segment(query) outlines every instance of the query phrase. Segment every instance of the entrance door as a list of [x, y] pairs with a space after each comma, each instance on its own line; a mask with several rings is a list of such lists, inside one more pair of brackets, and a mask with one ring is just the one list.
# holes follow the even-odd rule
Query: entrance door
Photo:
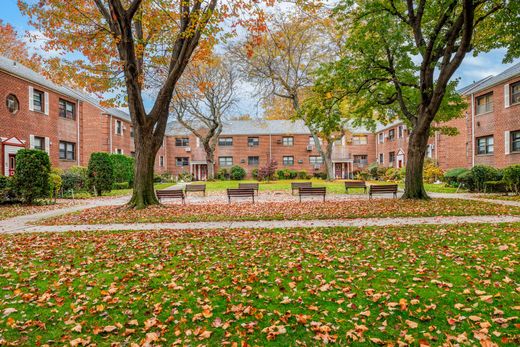
[[9, 154], [8, 157], [8, 170], [9, 176], [13, 176], [15, 172], [16, 166], [16, 154]]
[[207, 166], [206, 164], [202, 164], [200, 167], [200, 180], [205, 181], [207, 178]]
[[335, 163], [335, 178], [338, 179], [342, 179], [343, 177], [343, 167], [342, 163]]

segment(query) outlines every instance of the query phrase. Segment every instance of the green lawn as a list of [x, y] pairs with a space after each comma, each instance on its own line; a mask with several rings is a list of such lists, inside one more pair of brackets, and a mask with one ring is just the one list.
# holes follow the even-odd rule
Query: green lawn
[[[104, 192], [103, 195], [104, 197], [108, 196], [109, 197], [118, 197], [127, 195], [131, 195], [133, 191], [133, 189], [129, 188], [131, 189], [121, 189], [113, 190], [109, 192]], [[81, 199], [98, 198], [94, 196], [93, 196], [87, 192], [80, 192], [74, 196], [77, 199]], [[154, 184], [155, 189], [165, 189], [175, 184], [173, 183], [158, 183]]]
[[[305, 182], [312, 181], [313, 186], [322, 187], [327, 187], [327, 192], [334, 194], [345, 194], [345, 189], [344, 184], [345, 180], [327, 181], [319, 179], [312, 179], [308, 180], [277, 180], [269, 182], [259, 182], [255, 180], [231, 181], [217, 181], [205, 182], [208, 193], [219, 192], [223, 192], [228, 188], [237, 188], [239, 183], [259, 183], [259, 187], [260, 191], [283, 191], [290, 192], [291, 188], [291, 182]], [[425, 183], [425, 187], [428, 192], [449, 193], [455, 193], [458, 189], [450, 187], [446, 187], [443, 185], [431, 184]], [[349, 189], [349, 194], [359, 194], [363, 193], [363, 189]], [[392, 182], [370, 181], [367, 184], [389, 184]], [[404, 184], [401, 183], [399, 188], [404, 189]], [[459, 190], [459, 192], [463, 192], [463, 190]]]
[[323, 202], [319, 199], [307, 200], [300, 204], [295, 196], [293, 201], [267, 202], [256, 203], [244, 202], [230, 204], [219, 202], [180, 205], [180, 203], [155, 206], [140, 210], [135, 210], [117, 206], [106, 206], [93, 208], [56, 217], [39, 222], [46, 225], [87, 224], [178, 222], [281, 220], [345, 219], [377, 217], [424, 217], [447, 216], [492, 215], [520, 215], [520, 207], [504, 205], [486, 202], [476, 202], [460, 199], [434, 199], [426, 201], [413, 201], [397, 199], [378, 199], [368, 200], [368, 198], [344, 201], [335, 200]]
[[188, 345], [273, 345], [277, 346], [316, 345], [335, 342], [338, 346], [396, 345], [486, 345], [517, 346], [519, 342], [519, 313], [518, 232], [520, 224], [505, 225], [411, 226], [404, 228], [333, 228], [327, 229], [170, 231], [0, 235], [0, 344], [29, 346], [46, 345], [89, 345], [107, 346], [111, 344]]
[[488, 199], [511, 201], [516, 201], [520, 202], [520, 195], [505, 195], [487, 194], [478, 195], [479, 198]]

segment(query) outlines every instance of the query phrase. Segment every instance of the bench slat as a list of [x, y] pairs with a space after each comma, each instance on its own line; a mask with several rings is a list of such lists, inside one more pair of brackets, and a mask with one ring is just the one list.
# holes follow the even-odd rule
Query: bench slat
[[204, 184], [189, 184], [185, 186], [185, 192], [187, 195], [187, 192], [203, 192], [204, 196], [206, 195], [206, 185]]
[[398, 185], [396, 184], [392, 184], [390, 185], [371, 185], [369, 188], [369, 198], [371, 198], [373, 194], [380, 194], [389, 193], [393, 194], [396, 199], [397, 197]]
[[349, 188], [363, 188], [365, 194], [367, 191], [367, 186], [365, 181], [345, 181], [345, 187], [347, 194]]
[[293, 195], [294, 193], [294, 191], [299, 189], [300, 188], [311, 188], [312, 186], [312, 182], [292, 182], [291, 185], [291, 190]]
[[159, 200], [161, 200], [164, 198], [168, 198], [172, 199], [177, 198], [181, 199], [183, 204], [185, 203], [185, 196], [183, 190], [177, 189], [172, 189], [170, 190], [156, 190], [156, 195]]
[[300, 187], [298, 191], [299, 191], [299, 198], [301, 203], [301, 200], [302, 196], [323, 196], [323, 201], [325, 201], [326, 191], [326, 187]]
[[227, 191], [228, 200], [229, 204], [231, 201], [231, 197], [251, 197], [254, 204], [254, 199], [255, 193], [254, 189], [250, 188], [228, 188]]

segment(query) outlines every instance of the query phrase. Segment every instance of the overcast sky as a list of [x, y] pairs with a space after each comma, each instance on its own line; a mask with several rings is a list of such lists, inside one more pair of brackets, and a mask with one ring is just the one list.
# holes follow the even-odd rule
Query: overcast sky
[[[459, 79], [459, 88], [490, 75], [496, 75], [514, 64], [501, 64], [505, 53], [505, 49], [497, 50], [474, 57], [472, 55], [468, 55], [456, 73], [454, 77]], [[17, 6], [17, 0], [0, 0], [2, 8], [0, 12], [0, 19], [14, 26], [21, 36], [27, 31], [35, 30], [27, 24], [27, 18], [22, 16]], [[240, 101], [235, 110], [236, 114], [248, 114], [254, 117], [261, 116], [262, 111], [258, 103], [257, 94], [251, 85], [245, 84], [239, 88], [239, 99]], [[37, 49], [37, 44], [33, 44], [35, 49]], [[518, 58], [514, 63], [520, 62]]]

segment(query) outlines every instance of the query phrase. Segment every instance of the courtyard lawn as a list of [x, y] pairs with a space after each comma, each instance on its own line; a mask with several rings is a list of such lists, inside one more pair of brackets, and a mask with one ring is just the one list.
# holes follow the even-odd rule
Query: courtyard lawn
[[144, 222], [186, 222], [221, 221], [288, 220], [336, 219], [344, 219], [378, 217], [421, 217], [444, 216], [497, 215], [520, 215], [520, 207], [456, 199], [434, 199], [427, 201], [414, 201], [395, 199], [360, 199], [345, 201], [328, 201], [324, 202], [317, 200], [300, 202], [294, 201], [268, 202], [255, 203], [243, 202], [230, 204], [224, 203], [182, 204], [172, 204], [151, 207], [141, 210], [128, 209], [123, 207], [113, 206], [97, 207], [56, 217], [39, 222], [44, 225], [129, 223]]
[[35, 205], [31, 206], [19, 204], [10, 204], [0, 205], [0, 220], [3, 220], [19, 216], [37, 213], [66, 207], [71, 206], [72, 203], [68, 202], [60, 202], [55, 204]]
[[[123, 196], [130, 195], [132, 194], [133, 190], [132, 188], [128, 189], [121, 189], [113, 190], [109, 192], [104, 192], [102, 196], [103, 197], [119, 197]], [[100, 198], [95, 196], [94, 196], [87, 192], [88, 193], [82, 192], [80, 192], [75, 194], [75, 199], [85, 199]], [[154, 185], [155, 189], [165, 189], [175, 184], [173, 183], [155, 183]], [[69, 197], [70, 200], [73, 197]]]
[[[425, 190], [428, 192], [433, 193], [465, 193], [468, 191], [467, 190], [460, 188], [460, 189], [448, 186], [444, 184], [440, 184], [424, 183]], [[400, 183], [399, 186], [400, 189], [404, 190], [404, 183]]]
[[486, 194], [482, 194], [477, 196], [480, 198], [487, 199], [501, 200], [508, 201], [516, 201], [520, 202], [520, 195], [502, 195]]
[[0, 345], [60, 345], [83, 346], [94, 344], [99, 346], [124, 345], [206, 345], [216, 346], [273, 345], [282, 346], [335, 344], [340, 346], [393, 345], [439, 346], [446, 345], [518, 346], [520, 339], [519, 247], [518, 243], [520, 224], [501, 225], [415, 226], [384, 228], [342, 228], [320, 229], [168, 231], [0, 235]]

